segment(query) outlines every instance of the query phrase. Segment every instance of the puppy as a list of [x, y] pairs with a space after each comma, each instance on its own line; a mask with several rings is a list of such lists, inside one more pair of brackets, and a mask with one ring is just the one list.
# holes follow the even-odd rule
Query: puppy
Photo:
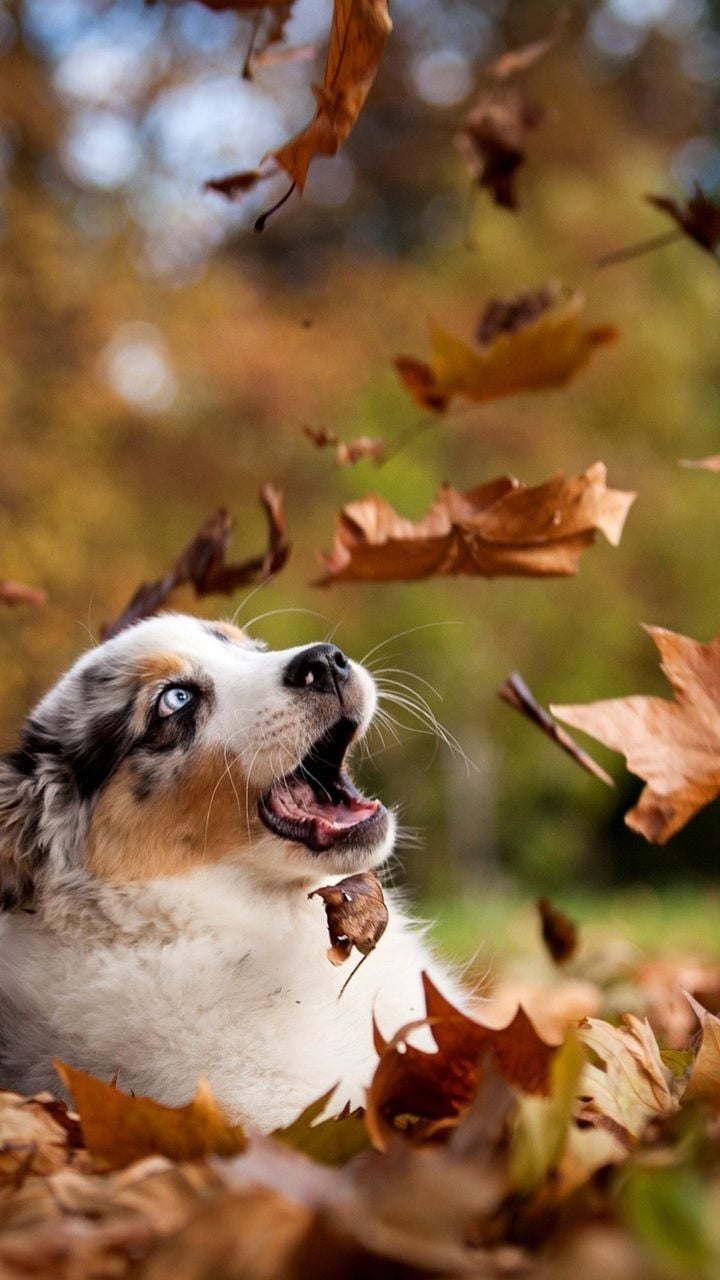
[[395, 817], [379, 800], [362, 795], [347, 774], [346, 753], [367, 731], [376, 706], [376, 689], [368, 672], [329, 643], [270, 652], [233, 625], [168, 614], [139, 623], [82, 656], [26, 720], [19, 750], [0, 760], [0, 1083], [24, 1093], [58, 1089], [53, 1057], [173, 1106], [187, 1103], [203, 1073], [231, 1119], [267, 1130], [291, 1121], [301, 1109], [337, 1084], [333, 1106], [360, 1105], [376, 1061], [372, 1040], [373, 1014], [386, 1036], [424, 1013], [419, 974], [429, 961], [423, 942], [391, 901], [388, 931], [338, 999], [348, 973], [329, 964], [324, 910], [308, 892], [335, 879], [381, 865], [394, 845]]

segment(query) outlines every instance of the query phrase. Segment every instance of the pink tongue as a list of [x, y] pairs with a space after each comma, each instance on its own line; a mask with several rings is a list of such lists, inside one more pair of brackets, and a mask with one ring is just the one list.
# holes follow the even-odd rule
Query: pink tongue
[[275, 814], [296, 821], [313, 821], [315, 836], [321, 841], [324, 835], [330, 841], [334, 833], [354, 826], [376, 813], [380, 803], [375, 800], [366, 800], [349, 796], [341, 803], [321, 804], [316, 798], [311, 787], [300, 779], [293, 779], [283, 787], [273, 790], [271, 798]]

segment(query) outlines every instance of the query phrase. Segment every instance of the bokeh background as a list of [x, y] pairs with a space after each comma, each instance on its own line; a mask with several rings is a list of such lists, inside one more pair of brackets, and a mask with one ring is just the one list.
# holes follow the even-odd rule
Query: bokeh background
[[[352, 654], [404, 672], [462, 749], [454, 752], [402, 711], [397, 740], [375, 738], [364, 781], [399, 806], [408, 836], [397, 873], [427, 899], [455, 899], [474, 920], [489, 900], [524, 901], [540, 890], [568, 898], [642, 885], [625, 903], [680, 901], [690, 929], [715, 908], [720, 816], [712, 805], [662, 850], [627, 831], [621, 819], [640, 789], [616, 755], [594, 751], [619, 782], [615, 794], [585, 774], [496, 698], [497, 685], [518, 668], [542, 702], [572, 702], [636, 692], [667, 692], [642, 621], [668, 626], [707, 642], [718, 629], [719, 476], [677, 465], [719, 451], [720, 275], [717, 262], [688, 241], [600, 270], [597, 257], [669, 229], [644, 193], [687, 194], [697, 180], [710, 192], [720, 184], [720, 7], [705, 0], [577, 0], [558, 46], [525, 78], [526, 89], [549, 109], [519, 178], [520, 210], [510, 214], [473, 190], [453, 140], [489, 58], [548, 32], [560, 7], [545, 0], [392, 0], [395, 31], [367, 106], [341, 155], [315, 163], [304, 199], [291, 201], [258, 236], [252, 221], [270, 199], [262, 187], [237, 206], [202, 190], [205, 179], [250, 166], [310, 116], [331, 0], [297, 0], [287, 30], [288, 47], [312, 49], [298, 58], [257, 63], [251, 82], [240, 76], [253, 22], [188, 0], [7, 0], [0, 4], [0, 431], [0, 573], [48, 590], [46, 608], [6, 610], [0, 620], [0, 734], [7, 748], [30, 704], [121, 607], [139, 582], [163, 572], [208, 513], [223, 502], [237, 519], [233, 546], [239, 559], [263, 547], [265, 533], [256, 491], [267, 479], [284, 490], [294, 552], [285, 571], [247, 600], [177, 598], [177, 606], [239, 619], [276, 646], [332, 635]], [[612, 486], [639, 491], [619, 550], [597, 541], [574, 579], [547, 581], [450, 579], [404, 585], [313, 588], [319, 552], [332, 544], [333, 514], [341, 504], [374, 489], [412, 519], [421, 516], [443, 479], [466, 488], [508, 471], [530, 484], [584, 469], [601, 458]], [[430, 319], [468, 338], [485, 299], [540, 284], [551, 277], [585, 290], [591, 322], [615, 324], [622, 333], [567, 389], [465, 407], [432, 421], [412, 404], [391, 367], [394, 353], [425, 355]], [[344, 471], [303, 437], [302, 424], [407, 441], [380, 469], [366, 461]]]

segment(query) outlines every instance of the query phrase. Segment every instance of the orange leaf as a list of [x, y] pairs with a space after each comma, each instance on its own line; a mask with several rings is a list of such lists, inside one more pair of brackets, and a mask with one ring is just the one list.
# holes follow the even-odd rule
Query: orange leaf
[[438, 1052], [426, 1052], [407, 1042], [408, 1035], [421, 1024], [416, 1023], [404, 1028], [387, 1045], [376, 1035], [380, 1060], [367, 1095], [366, 1122], [374, 1145], [384, 1150], [394, 1133], [404, 1131], [417, 1139], [427, 1138], [456, 1125], [475, 1097], [482, 1078], [482, 1058], [487, 1055], [495, 1069], [508, 1084], [529, 1093], [548, 1093], [550, 1066], [557, 1048], [543, 1041], [521, 1007], [507, 1026], [500, 1028], [486, 1026], [466, 1016], [447, 1001], [424, 973], [423, 980], [429, 1025]]
[[57, 1060], [54, 1065], [64, 1084], [73, 1095], [87, 1149], [108, 1168], [121, 1168], [150, 1154], [160, 1154], [177, 1161], [192, 1160], [208, 1154], [233, 1155], [243, 1150], [247, 1143], [242, 1127], [228, 1123], [206, 1080], [200, 1078], [195, 1096], [187, 1105], [177, 1108], [166, 1107], [150, 1098], [126, 1095], [118, 1088]]
[[388, 504], [373, 494], [345, 506], [336, 518], [336, 537], [332, 551], [323, 558], [326, 571], [318, 586], [340, 581], [387, 581], [420, 579], [435, 575], [518, 576], [561, 576], [576, 573], [579, 554], [592, 543], [599, 528], [613, 545], [617, 545], [634, 493], [606, 489], [606, 468], [598, 462], [579, 476], [567, 481], [561, 475], [536, 488], [527, 488], [511, 477], [502, 477], [462, 494], [445, 485], [427, 515], [417, 524], [403, 518]]
[[686, 1089], [682, 1099], [683, 1103], [695, 1099], [700, 1099], [710, 1104], [717, 1110], [720, 1106], [720, 1019], [707, 1010], [687, 992], [684, 993], [700, 1023], [702, 1034], [702, 1038]]
[[[392, 26], [388, 12], [388, 0], [335, 0], [323, 84], [314, 88], [317, 105], [314, 117], [304, 128], [268, 157], [287, 172], [302, 193], [310, 164], [317, 155], [334, 155], [350, 133], [369, 93]], [[262, 178], [272, 176], [272, 169], [265, 172], [250, 171], [215, 180], [206, 186], [229, 196], [242, 193]], [[263, 217], [259, 220], [258, 229], [265, 225]]]
[[647, 783], [636, 806], [625, 817], [626, 824], [652, 842], [663, 844], [698, 811], [720, 794], [720, 634], [708, 645], [659, 627], [645, 627], [661, 653], [663, 670], [675, 691], [675, 702], [656, 697], [634, 696], [606, 700], [583, 705], [551, 706], [551, 712], [567, 723], [586, 732], [626, 757], [628, 768]]
[[443, 411], [453, 395], [463, 395], [478, 401], [491, 400], [525, 391], [548, 389], [564, 385], [585, 366], [597, 346], [606, 344], [617, 337], [616, 330], [608, 326], [583, 328], [584, 297], [580, 292], [563, 290], [558, 284], [551, 283], [545, 287], [509, 298], [493, 299], [487, 306], [479, 326], [479, 348], [473, 348], [435, 325], [431, 332], [432, 355], [428, 364], [403, 356], [395, 358], [396, 368], [411, 394], [424, 407]]

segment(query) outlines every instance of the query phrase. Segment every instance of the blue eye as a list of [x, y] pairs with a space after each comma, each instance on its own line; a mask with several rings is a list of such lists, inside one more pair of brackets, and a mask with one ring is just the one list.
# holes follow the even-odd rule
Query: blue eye
[[175, 686], [165, 690], [160, 697], [157, 704], [157, 714], [162, 718], [167, 717], [182, 709], [192, 701], [195, 695], [190, 689], [180, 686]]

